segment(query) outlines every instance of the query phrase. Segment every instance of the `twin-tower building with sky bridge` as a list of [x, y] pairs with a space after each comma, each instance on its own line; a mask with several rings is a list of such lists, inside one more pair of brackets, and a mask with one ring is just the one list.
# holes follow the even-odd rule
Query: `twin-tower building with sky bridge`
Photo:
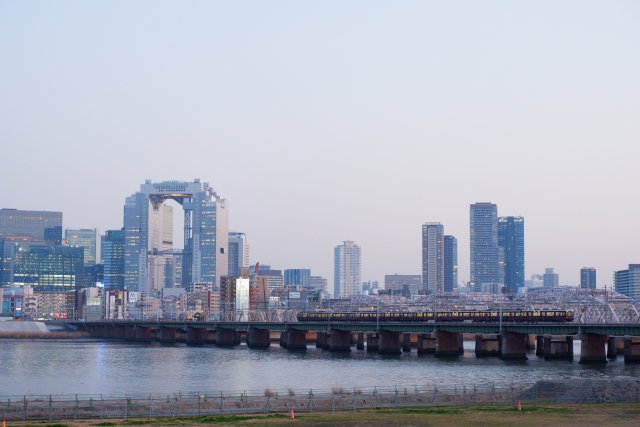
[[[140, 187], [139, 191], [126, 198], [124, 209], [124, 230], [125, 238], [124, 261], [124, 287], [130, 291], [146, 292], [148, 296], [173, 282], [173, 263], [177, 252], [182, 254], [182, 272], [181, 283], [184, 288], [188, 288], [190, 283], [206, 283], [219, 288], [221, 277], [228, 275], [228, 204], [226, 199], [220, 197], [208, 183], [196, 179], [192, 182], [172, 181], [154, 182], [147, 180]], [[184, 245], [182, 251], [174, 251], [173, 243], [173, 224], [174, 212], [172, 206], [164, 203], [169, 200], [174, 200], [182, 207], [184, 218]]]

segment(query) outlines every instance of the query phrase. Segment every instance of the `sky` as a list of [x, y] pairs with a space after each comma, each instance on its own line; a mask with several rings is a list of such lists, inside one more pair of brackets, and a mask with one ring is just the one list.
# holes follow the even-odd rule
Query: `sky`
[[[555, 267], [561, 284], [577, 285], [580, 267], [591, 266], [598, 270], [598, 287], [612, 284], [612, 272], [640, 262], [640, 198], [637, 193], [640, 169], [640, 2], [627, 1], [446, 2], [336, 1], [313, 2], [13, 1], [0, 0], [0, 208], [63, 211], [64, 228], [122, 228], [123, 203], [146, 180], [207, 181], [230, 205], [230, 229], [245, 232], [251, 246], [251, 259], [278, 269], [307, 268], [333, 282], [333, 247], [349, 239], [362, 246], [362, 280], [384, 280], [384, 274], [421, 274], [421, 224], [442, 221], [446, 233], [458, 237], [459, 279], [469, 281], [469, 205], [476, 202], [496, 202], [499, 216], [520, 215], [525, 217], [525, 277]], [[176, 242], [181, 242], [180, 222], [176, 221]]]

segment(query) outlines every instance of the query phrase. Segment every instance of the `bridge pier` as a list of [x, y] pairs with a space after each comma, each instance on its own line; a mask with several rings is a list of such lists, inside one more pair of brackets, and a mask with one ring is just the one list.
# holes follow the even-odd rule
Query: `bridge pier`
[[151, 342], [153, 337], [152, 336], [152, 332], [150, 327], [146, 327], [136, 326], [135, 329], [135, 341], [138, 341]]
[[395, 332], [384, 330], [379, 330], [378, 333], [380, 338], [379, 341], [379, 347], [378, 354], [401, 354], [401, 344], [400, 340], [401, 332]]
[[287, 341], [286, 344], [286, 348], [289, 350], [307, 350], [306, 337], [306, 330], [288, 329], [286, 336]]
[[435, 357], [447, 357], [456, 358], [460, 356], [460, 343], [461, 333], [448, 332], [439, 330], [436, 333], [436, 346]]
[[376, 333], [367, 333], [367, 352], [375, 352], [379, 351], [379, 335]]
[[214, 330], [206, 330], [204, 340], [205, 344], [215, 344], [216, 342], [216, 331]]
[[405, 332], [402, 336], [402, 352], [411, 352], [411, 333]]
[[544, 335], [537, 335], [536, 338], [536, 356], [540, 357], [544, 357]]
[[189, 327], [187, 329], [186, 345], [191, 346], [200, 346], [204, 344], [205, 339], [206, 329]]
[[435, 354], [436, 350], [436, 338], [430, 333], [417, 333], [417, 354]]
[[247, 335], [247, 346], [252, 349], [266, 348], [270, 348], [270, 330], [266, 329], [249, 328]]
[[359, 350], [364, 350], [365, 345], [364, 344], [365, 341], [364, 334], [363, 332], [358, 332], [357, 334], [356, 349]]
[[536, 348], [536, 335], [528, 334], [526, 340], [526, 349], [529, 350], [535, 350]]
[[176, 337], [176, 329], [172, 327], [161, 327], [160, 329], [160, 333], [159, 342], [162, 344], [174, 344], [177, 342]]
[[555, 339], [550, 335], [545, 335], [543, 338], [543, 353], [545, 360], [558, 359], [566, 359], [573, 360], [574, 356], [573, 345], [573, 336], [567, 336], [562, 339], [561, 338]]
[[316, 332], [316, 348], [321, 348], [321, 349], [325, 350], [329, 349], [328, 338], [327, 332], [325, 331], [318, 331], [320, 332]]
[[235, 329], [219, 328], [216, 331], [216, 346], [220, 346], [229, 347], [236, 345], [236, 333]]
[[502, 350], [501, 359], [506, 360], [527, 360], [526, 351], [526, 334], [517, 333], [502, 331], [500, 335], [502, 340]]
[[103, 338], [106, 337], [106, 331], [105, 333], [106, 326], [104, 325], [97, 325], [95, 331], [95, 337]]
[[351, 351], [350, 343], [351, 341], [351, 331], [334, 330], [329, 331], [329, 351], [334, 352], [347, 352]]
[[607, 343], [606, 353], [607, 359], [616, 359], [618, 354], [617, 349], [617, 338], [619, 337], [609, 336]]
[[115, 325], [113, 326], [114, 330], [114, 338], [117, 340], [125, 340], [125, 326], [123, 325]]
[[136, 326], [134, 325], [126, 325], [125, 327], [124, 325], [125, 331], [124, 340], [127, 341], [135, 341], [136, 339]]
[[287, 329], [280, 331], [279, 343], [280, 347], [285, 348], [287, 348], [287, 335], [289, 330]]
[[624, 359], [625, 363], [635, 363], [640, 362], [640, 338], [636, 337], [626, 336], [624, 338]]
[[581, 354], [579, 363], [583, 364], [602, 363], [607, 363], [605, 348], [605, 343], [608, 339], [607, 335], [594, 334], [590, 333], [581, 333]]
[[475, 347], [475, 351], [476, 357], [500, 357], [502, 354], [502, 341], [500, 335], [493, 334], [487, 335], [480, 334], [476, 334]]

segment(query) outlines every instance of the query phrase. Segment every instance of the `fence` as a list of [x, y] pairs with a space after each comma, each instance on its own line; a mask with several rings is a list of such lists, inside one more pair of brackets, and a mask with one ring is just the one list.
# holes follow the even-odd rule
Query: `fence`
[[99, 395], [55, 396], [0, 396], [0, 419], [13, 420], [36, 420], [129, 418], [138, 417], [176, 417], [208, 415], [288, 412], [292, 408], [299, 412], [356, 410], [360, 409], [438, 406], [481, 406], [527, 404], [570, 404], [616, 402], [640, 402], [640, 380], [564, 380], [560, 381], [539, 381], [535, 383], [448, 385], [401, 386], [322, 390], [249, 391], [233, 392], [213, 392], [209, 393], [193, 392], [183, 394], [112, 397]]

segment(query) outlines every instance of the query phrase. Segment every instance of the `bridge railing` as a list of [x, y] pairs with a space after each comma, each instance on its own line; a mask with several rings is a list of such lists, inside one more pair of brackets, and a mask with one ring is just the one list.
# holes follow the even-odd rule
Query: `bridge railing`
[[532, 383], [490, 383], [424, 384], [414, 385], [317, 389], [304, 389], [190, 392], [183, 393], [115, 396], [97, 395], [0, 396], [0, 418], [7, 420], [45, 420], [174, 417], [213, 415], [287, 412], [291, 409], [302, 412], [352, 410], [372, 408], [420, 407], [429, 406], [473, 406], [522, 405], [538, 405], [640, 402], [640, 380], [577, 380], [551, 380]]

